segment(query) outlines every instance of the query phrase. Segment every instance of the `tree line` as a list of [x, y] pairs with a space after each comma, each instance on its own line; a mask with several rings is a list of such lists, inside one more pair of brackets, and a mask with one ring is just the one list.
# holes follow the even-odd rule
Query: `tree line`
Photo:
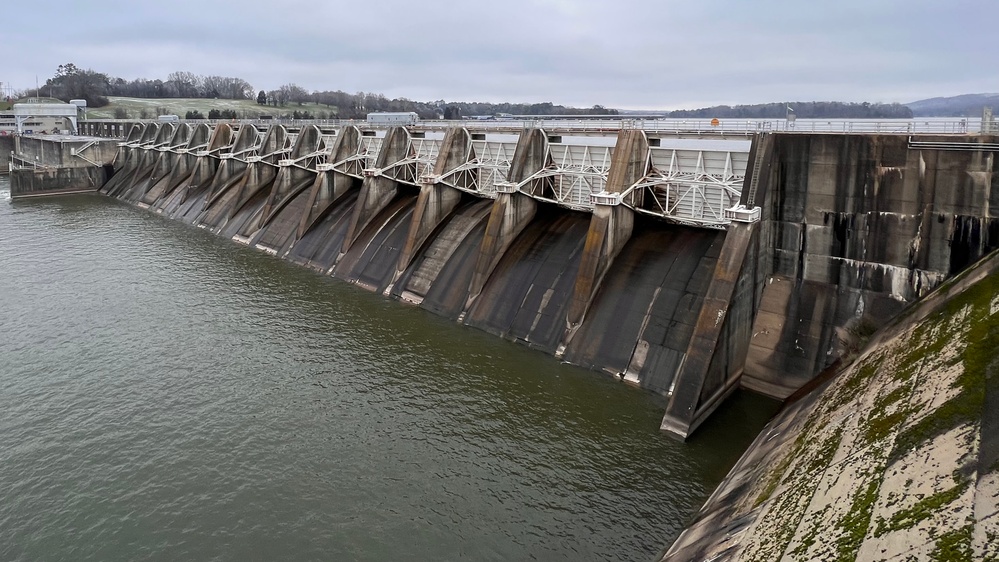
[[527, 104], [472, 102], [448, 102], [441, 100], [422, 102], [401, 98], [390, 99], [381, 94], [361, 92], [353, 94], [342, 91], [309, 91], [293, 82], [271, 91], [259, 90], [256, 103], [277, 108], [295, 104], [301, 106], [309, 102], [336, 110], [336, 117], [343, 119], [362, 119], [370, 112], [415, 112], [423, 119], [456, 119], [475, 116], [494, 116], [500, 114], [524, 115], [617, 115], [618, 111], [598, 105], [588, 108], [577, 108], [554, 104], [550, 102]]
[[756, 119], [782, 119], [793, 114], [796, 118], [903, 119], [909, 119], [913, 117], [912, 109], [900, 104], [825, 102], [802, 102], [798, 101], [732, 106], [723, 105], [691, 110], [670, 111], [666, 116], [674, 118], [733, 118]]
[[109, 96], [144, 98], [203, 98], [248, 99], [253, 95], [253, 87], [243, 79], [216, 75], [202, 76], [187, 72], [176, 72], [169, 74], [166, 80], [138, 78], [133, 80], [115, 77], [89, 69], [82, 69], [71, 63], [58, 65], [54, 76], [46, 80], [45, 84], [36, 90], [19, 92], [17, 97], [51, 97], [66, 101], [73, 99], [86, 99], [88, 107], [99, 108], [109, 104]]
[[[292, 82], [273, 90], [258, 90], [255, 97], [262, 114], [272, 112], [265, 107], [284, 108], [290, 105], [302, 106], [308, 103], [327, 107], [326, 111], [295, 111], [302, 119], [320, 115], [343, 119], [362, 119], [370, 112], [415, 112], [423, 119], [455, 119], [480, 116], [513, 115], [616, 115], [619, 111], [598, 105], [587, 108], [575, 108], [546, 102], [529, 104], [519, 103], [449, 102], [439, 100], [422, 102], [401, 98], [390, 99], [381, 94], [366, 92], [348, 93], [340, 90], [311, 91]], [[109, 104], [109, 96], [141, 98], [188, 98], [253, 99], [255, 90], [251, 84], [240, 78], [214, 75], [204, 76], [182, 71], [171, 72], [165, 80], [140, 78], [128, 80], [68, 64], [58, 65], [54, 76], [35, 92], [33, 96], [46, 96], [68, 101], [72, 99], [85, 99], [89, 107], [98, 108]], [[913, 118], [910, 107], [899, 104], [824, 102], [802, 102], [798, 101], [734, 106], [722, 105], [699, 109], [670, 111], [666, 116], [678, 118], [716, 118], [777, 119], [792, 115], [803, 118]], [[26, 97], [33, 92], [19, 92], [19, 97]]]
[[[590, 108], [574, 108], [546, 102], [533, 104], [446, 102], [442, 100], [420, 102], [402, 98], [390, 99], [381, 94], [366, 92], [349, 93], [339, 90], [310, 91], [294, 83], [289, 83], [272, 90], [259, 90], [254, 97], [259, 105], [278, 108], [309, 103], [325, 106], [329, 109], [324, 114], [343, 119], [361, 119], [371, 112], [416, 112], [422, 119], [451, 118], [503, 114], [528, 115], [552, 115], [616, 114], [617, 111], [597, 105]], [[66, 101], [73, 99], [86, 99], [88, 107], [97, 108], [108, 105], [112, 96], [139, 98], [188, 98], [253, 99], [255, 90], [251, 84], [241, 78], [213, 75], [205, 76], [183, 71], [171, 72], [165, 80], [140, 78], [128, 80], [67, 63], [58, 66], [54, 76], [46, 80], [45, 84], [36, 90], [19, 92], [15, 97], [51, 97]], [[313, 115], [302, 109], [299, 115]]]

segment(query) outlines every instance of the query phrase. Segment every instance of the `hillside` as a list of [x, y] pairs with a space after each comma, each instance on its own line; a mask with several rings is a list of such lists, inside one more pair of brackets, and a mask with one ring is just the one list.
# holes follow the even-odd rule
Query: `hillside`
[[731, 106], [723, 105], [691, 110], [679, 110], [667, 112], [666, 116], [672, 118], [715, 118], [764, 119], [782, 119], [791, 113], [800, 118], [836, 118], [859, 119], [905, 119], [913, 117], [910, 109], [900, 104], [861, 103], [826, 101], [791, 101], [760, 104]]
[[904, 104], [911, 109], [915, 117], [981, 117], [983, 107], [989, 106], [999, 113], [999, 93], [981, 93], [977, 94], [969, 94], [947, 97], [936, 97]]
[[874, 338], [856, 362], [809, 396], [789, 405], [768, 425], [662, 561], [709, 560], [732, 562], [759, 560], [901, 561], [906, 560], [999, 561], [999, 440], [997, 436], [999, 385], [995, 350], [999, 342], [999, 255], [993, 254], [945, 284]]
[[100, 108], [88, 110], [87, 117], [95, 119], [116, 119], [116, 110], [123, 110], [129, 119], [142, 118], [145, 111], [145, 118], [153, 118], [160, 114], [176, 114], [182, 117], [189, 111], [198, 111], [206, 116], [211, 109], [236, 111], [240, 118], [255, 118], [261, 115], [269, 115], [274, 117], [291, 116], [294, 111], [308, 112], [316, 118], [334, 118], [338, 108], [315, 103], [289, 103], [283, 107], [261, 106], [254, 100], [245, 99], [241, 100], [225, 99], [193, 98], [146, 98], [110, 97], [110, 104]]

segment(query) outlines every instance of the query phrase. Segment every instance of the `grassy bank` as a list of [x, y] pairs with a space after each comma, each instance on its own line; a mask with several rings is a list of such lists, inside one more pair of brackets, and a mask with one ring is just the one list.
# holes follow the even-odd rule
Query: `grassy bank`
[[275, 117], [291, 117], [294, 111], [308, 112], [316, 118], [330, 118], [335, 116], [337, 108], [313, 103], [298, 104], [291, 103], [283, 107], [266, 106], [258, 105], [255, 100], [212, 99], [198, 98], [171, 98], [159, 99], [116, 97], [109, 97], [111, 103], [105, 107], [88, 109], [87, 116], [94, 119], [109, 119], [116, 118], [116, 109], [125, 111], [128, 118], [154, 118], [159, 114], [175, 114], [183, 117], [188, 111], [197, 111], [206, 116], [212, 110], [234, 110], [240, 118], [255, 118], [265, 114]]

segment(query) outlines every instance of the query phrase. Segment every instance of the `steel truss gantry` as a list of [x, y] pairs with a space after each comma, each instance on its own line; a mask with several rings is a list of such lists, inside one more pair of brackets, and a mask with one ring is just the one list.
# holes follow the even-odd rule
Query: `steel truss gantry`
[[644, 176], [620, 194], [600, 193], [594, 196], [595, 201], [602, 204], [622, 204], [640, 213], [657, 217], [675, 223], [704, 228], [725, 229], [732, 220], [727, 212], [739, 203], [747, 166], [748, 152], [689, 150], [651, 147], [647, 153]]
[[442, 138], [420, 138], [408, 137], [407, 156], [382, 168], [364, 168], [364, 176], [383, 176], [398, 182], [418, 187], [420, 186], [420, 178], [432, 174], [442, 145]]
[[[170, 141], [150, 139], [121, 144], [141, 148], [239, 160], [247, 163], [258, 162], [276, 167], [293, 167], [313, 172], [335, 171], [354, 178], [382, 177], [417, 187], [426, 184], [442, 184], [479, 197], [494, 198], [500, 193], [521, 193], [535, 199], [578, 211], [591, 211], [595, 205], [623, 205], [637, 212], [679, 224], [703, 228], [724, 229], [733, 220], [745, 220], [737, 207], [747, 174], [748, 150], [719, 150], [649, 146], [645, 154], [643, 175], [621, 193], [606, 192], [607, 181], [615, 148], [590, 141], [562, 142], [551, 137], [545, 142], [543, 167], [516, 183], [508, 180], [517, 147], [517, 138], [507, 134], [469, 133], [464, 156], [457, 159], [457, 164], [439, 174], [433, 174], [444, 143], [442, 132], [407, 132], [404, 158], [377, 168], [378, 157], [385, 145], [386, 135], [380, 131], [357, 131], [356, 144], [345, 154], [336, 148], [344, 129], [322, 131], [315, 149], [299, 156], [292, 156], [300, 133], [293, 131], [286, 134], [280, 147], [262, 155], [266, 132], [257, 131], [251, 145], [234, 152], [237, 135], [225, 146], [207, 153], [208, 143], [195, 146], [170, 146]], [[334, 153], [339, 153], [340, 159], [333, 163]]]
[[547, 165], [518, 183], [501, 183], [496, 191], [505, 192], [520, 192], [535, 199], [552, 203], [567, 208], [579, 211], [591, 211], [595, 203], [591, 195], [604, 192], [613, 154], [613, 147], [552, 143], [548, 145]]
[[516, 142], [480, 139], [472, 139], [466, 150], [462, 164], [446, 171], [438, 177], [428, 173], [420, 179], [424, 183], [440, 183], [456, 189], [482, 197], [495, 198], [498, 184], [506, 181], [516, 148]]

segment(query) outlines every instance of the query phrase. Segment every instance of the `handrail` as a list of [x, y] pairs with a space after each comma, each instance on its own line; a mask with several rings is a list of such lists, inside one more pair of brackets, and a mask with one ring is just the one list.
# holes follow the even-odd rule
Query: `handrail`
[[[697, 118], [630, 118], [621, 115], [612, 117], [576, 119], [559, 116], [539, 116], [535, 118], [505, 119], [424, 120], [408, 127], [417, 130], [444, 130], [455, 127], [466, 127], [503, 132], [513, 132], [528, 128], [562, 129], [582, 133], [610, 132], [625, 129], [638, 129], [655, 133], [692, 133], [704, 135], [725, 134], [749, 135], [759, 132], [795, 132], [852, 134], [865, 133], [910, 134], [924, 133], [947, 134], [971, 134], [990, 131], [989, 124], [983, 124], [981, 118], [847, 119], [753, 119], [727, 118], [718, 120]], [[386, 124], [372, 124], [362, 119], [315, 119], [311, 120], [273, 119], [211, 120], [185, 120], [180, 122], [216, 124], [220, 123], [258, 125], [280, 124], [291, 127], [310, 125], [339, 127], [344, 126], [356, 126], [364, 130], [386, 129], [394, 125]], [[136, 120], [89, 120], [112, 123], [134, 123]]]

